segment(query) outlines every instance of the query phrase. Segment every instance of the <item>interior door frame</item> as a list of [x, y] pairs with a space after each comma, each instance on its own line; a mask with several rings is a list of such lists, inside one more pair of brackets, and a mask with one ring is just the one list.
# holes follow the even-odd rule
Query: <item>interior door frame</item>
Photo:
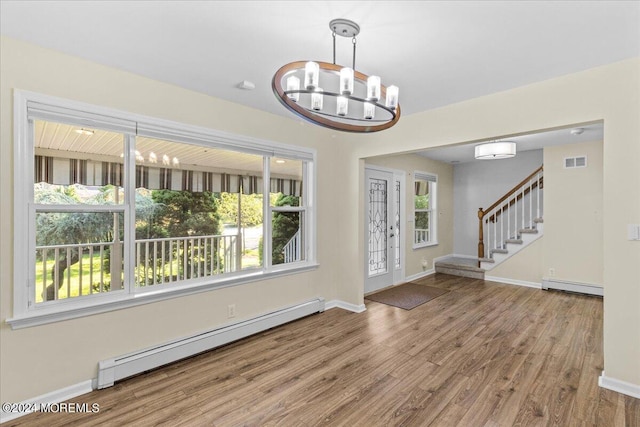
[[[363, 191], [368, 191], [368, 171], [383, 173], [388, 174], [389, 184], [387, 190], [387, 204], [388, 210], [387, 217], [388, 225], [395, 217], [396, 208], [398, 205], [396, 202], [396, 182], [400, 182], [400, 195], [399, 206], [400, 210], [399, 221], [400, 226], [399, 235], [399, 249], [400, 266], [396, 269], [395, 256], [395, 250], [396, 246], [394, 241], [389, 250], [391, 256], [387, 256], [390, 273], [383, 286], [372, 289], [367, 289], [369, 277], [369, 252], [368, 248], [369, 242], [369, 213], [368, 198], [365, 194], [363, 207], [364, 219], [364, 254], [363, 265], [364, 275], [363, 288], [365, 294], [369, 293], [404, 282], [405, 276], [405, 262], [406, 234], [405, 230], [406, 220], [406, 180], [404, 171], [373, 165], [365, 164], [364, 183]], [[393, 232], [387, 228], [388, 236], [391, 234], [398, 235], [398, 230], [394, 228]]]

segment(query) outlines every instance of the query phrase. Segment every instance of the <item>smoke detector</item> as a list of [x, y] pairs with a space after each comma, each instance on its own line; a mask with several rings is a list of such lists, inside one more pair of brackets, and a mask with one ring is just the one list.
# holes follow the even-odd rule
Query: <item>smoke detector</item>
[[584, 128], [574, 128], [569, 132], [573, 135], [580, 135], [584, 132]]

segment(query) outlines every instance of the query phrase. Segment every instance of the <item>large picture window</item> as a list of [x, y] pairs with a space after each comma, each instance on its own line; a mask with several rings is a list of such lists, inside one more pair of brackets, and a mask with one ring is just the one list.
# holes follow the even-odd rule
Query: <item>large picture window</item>
[[116, 308], [146, 298], [167, 298], [189, 291], [243, 283], [245, 277], [255, 280], [256, 273], [269, 277], [285, 270], [308, 269], [314, 266], [314, 231], [312, 178], [314, 151], [220, 134], [213, 131], [110, 111], [104, 115], [99, 107], [80, 105], [39, 95], [17, 93], [16, 136], [15, 182], [18, 188], [15, 209], [16, 290], [14, 323], [21, 325], [39, 317], [56, 318], [55, 313], [87, 313], [89, 308], [107, 304]]
[[436, 209], [437, 203], [437, 176], [432, 174], [421, 172], [414, 172], [414, 247], [423, 247], [437, 244], [437, 213]]

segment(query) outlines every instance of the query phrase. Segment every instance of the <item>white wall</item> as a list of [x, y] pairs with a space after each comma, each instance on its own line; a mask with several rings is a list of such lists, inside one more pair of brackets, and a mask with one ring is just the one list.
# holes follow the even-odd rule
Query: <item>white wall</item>
[[477, 256], [478, 238], [478, 209], [481, 207], [486, 209], [530, 174], [543, 164], [543, 150], [519, 151], [514, 158], [497, 160], [479, 160], [454, 165], [454, 253], [460, 255]]

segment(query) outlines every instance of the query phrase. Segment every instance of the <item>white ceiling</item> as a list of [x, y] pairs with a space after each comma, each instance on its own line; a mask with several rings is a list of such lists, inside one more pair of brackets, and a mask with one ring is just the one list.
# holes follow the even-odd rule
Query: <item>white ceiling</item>
[[[517, 153], [534, 150], [538, 150], [548, 146], [585, 142], [602, 141], [604, 136], [604, 131], [602, 123], [591, 124], [536, 133], [534, 133], [499, 139], [501, 141], [512, 141], [516, 143], [516, 147]], [[439, 161], [449, 163], [465, 163], [474, 161], [475, 146], [483, 142], [481, 142], [467, 144], [453, 145], [426, 150], [418, 153], [417, 154]], [[575, 135], [570, 132], [575, 129], [579, 129], [583, 132]]]
[[[380, 75], [384, 85], [394, 84], [400, 87], [401, 114], [406, 115], [606, 64], [640, 55], [640, 2], [633, 1], [270, 1], [24, 1], [0, 0], [0, 33], [88, 59], [93, 61], [276, 114], [294, 118], [293, 114], [281, 106], [272, 93], [271, 80], [276, 70], [287, 62], [309, 59], [332, 62], [332, 39], [328, 23], [332, 18], [345, 18], [356, 21], [362, 29], [358, 37], [356, 68], [363, 73]], [[338, 37], [338, 64], [351, 63], [351, 40]], [[256, 88], [250, 92], [236, 87], [243, 79], [253, 82]]]

